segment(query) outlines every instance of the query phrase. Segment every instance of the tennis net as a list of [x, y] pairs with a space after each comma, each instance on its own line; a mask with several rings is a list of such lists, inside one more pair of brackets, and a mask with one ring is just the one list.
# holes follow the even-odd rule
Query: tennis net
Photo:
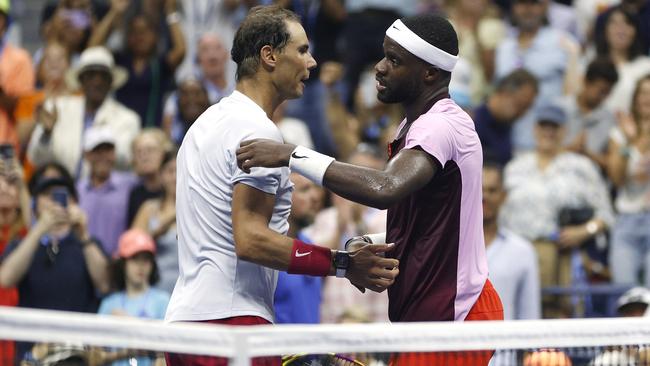
[[285, 355], [285, 365], [368, 365], [377, 366], [391, 363], [401, 365], [481, 365], [481, 360], [496, 350], [490, 365], [561, 366], [571, 365], [608, 366], [650, 365], [650, 318], [551, 320], [496, 322], [374, 324], [352, 324], [231, 327], [201, 324], [166, 324], [160, 321], [121, 317], [0, 307], [0, 339], [17, 342], [22, 350], [28, 341], [30, 353], [24, 365], [104, 365], [116, 360], [122, 365], [164, 365], [163, 353], [217, 356], [229, 359], [228, 366], [249, 366], [253, 358]]

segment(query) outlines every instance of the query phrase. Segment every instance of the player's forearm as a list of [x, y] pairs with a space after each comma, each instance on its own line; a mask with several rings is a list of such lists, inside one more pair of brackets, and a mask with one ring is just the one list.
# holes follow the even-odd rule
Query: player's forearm
[[330, 165], [325, 173], [323, 181], [323, 185], [338, 195], [347, 199], [369, 206], [381, 209], [387, 208], [402, 198], [404, 192], [401, 192], [398, 180], [394, 177], [386, 172], [364, 167], [338, 162], [335, 161]]

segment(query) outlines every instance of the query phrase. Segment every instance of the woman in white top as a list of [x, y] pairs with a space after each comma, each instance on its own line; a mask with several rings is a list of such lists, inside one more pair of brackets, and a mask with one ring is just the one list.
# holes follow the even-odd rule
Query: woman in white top
[[618, 212], [618, 217], [612, 233], [612, 243], [610, 253], [610, 263], [614, 282], [624, 284], [638, 284], [640, 272], [644, 272], [644, 286], [650, 286], [650, 220], [650, 72], [638, 82], [633, 95], [632, 114], [619, 116], [619, 127], [612, 131], [610, 141], [608, 175], [618, 190], [615, 206]]

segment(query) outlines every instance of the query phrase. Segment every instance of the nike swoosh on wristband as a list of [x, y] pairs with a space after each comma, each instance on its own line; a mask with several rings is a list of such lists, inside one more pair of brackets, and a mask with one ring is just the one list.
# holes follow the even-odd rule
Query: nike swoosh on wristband
[[301, 159], [308, 158], [308, 156], [303, 156], [297, 155], [294, 151], [291, 155], [291, 157], [298, 159]]
[[301, 253], [297, 250], [296, 249], [295, 256], [296, 257], [303, 257], [308, 255], [312, 253], [310, 252], [312, 251]]

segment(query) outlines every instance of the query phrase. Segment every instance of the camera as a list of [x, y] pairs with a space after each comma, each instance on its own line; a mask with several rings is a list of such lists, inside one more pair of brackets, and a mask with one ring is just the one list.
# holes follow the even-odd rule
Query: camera
[[67, 207], [68, 201], [68, 193], [66, 190], [60, 189], [56, 189], [58, 190], [54, 190], [51, 194], [52, 200], [60, 205], [65, 208]]

